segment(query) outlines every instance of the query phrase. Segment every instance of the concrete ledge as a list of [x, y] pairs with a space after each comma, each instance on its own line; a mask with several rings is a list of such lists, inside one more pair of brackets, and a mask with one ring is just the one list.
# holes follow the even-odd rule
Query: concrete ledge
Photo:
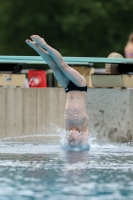
[[95, 87], [120, 87], [129, 88], [133, 88], [133, 75], [128, 75], [130, 74], [126, 75], [124, 74], [120, 75], [116, 75], [104, 74], [92, 74], [91, 76], [92, 86]]
[[133, 140], [133, 90], [131, 89], [108, 89], [110, 88], [105, 89], [101, 88], [99, 89], [94, 88], [96, 89], [88, 89], [87, 100], [87, 108], [90, 118], [90, 131], [92, 135], [96, 138], [97, 142], [128, 142], [128, 141], [132, 142]]
[[[64, 127], [64, 123], [63, 114], [65, 103], [65, 94], [63, 90], [64, 89], [49, 89], [40, 89], [14, 88], [0, 88], [0, 138], [11, 137], [25, 136], [30, 135], [41, 134], [45, 134], [50, 133], [49, 127], [51, 127], [51, 123], [55, 124], [60, 127]], [[35, 138], [27, 137], [22, 139], [24, 140], [32, 140]], [[53, 131], [52, 127], [50, 131]]]
[[[45, 136], [54, 140], [59, 140], [59, 130], [50, 124], [54, 124], [64, 129], [65, 128], [64, 119], [64, 114], [65, 100], [66, 94], [62, 88], [47, 88], [43, 89], [27, 88], [0, 88], [0, 139], [6, 138], [10, 140], [25, 141], [40, 141], [45, 140]], [[122, 142], [133, 141], [133, 89], [114, 89], [92, 88], [88, 88], [87, 97], [87, 111], [90, 119], [89, 123], [90, 125], [90, 129], [91, 137], [94, 137], [96, 141], [101, 143], [108, 142]], [[33, 136], [38, 135], [38, 138]], [[54, 135], [51, 137], [50, 135]]]

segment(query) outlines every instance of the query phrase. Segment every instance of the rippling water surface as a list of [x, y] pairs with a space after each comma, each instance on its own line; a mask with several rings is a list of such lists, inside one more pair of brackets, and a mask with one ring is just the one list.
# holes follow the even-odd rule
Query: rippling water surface
[[128, 144], [124, 145], [107, 145], [101, 146], [90, 144], [90, 149], [83, 151], [73, 151], [63, 150], [59, 144], [48, 145], [40, 144], [17, 143], [5, 142], [0, 142], [0, 199], [5, 200], [12, 200], [16, 199], [18, 200], [25, 199], [30, 200], [35, 199], [35, 200], [39, 199], [63, 200], [69, 198], [69, 200], [82, 200], [86, 199], [93, 200], [106, 200], [111, 199], [115, 200], [119, 199], [121, 200], [126, 199], [128, 200], [133, 199], [133, 146]]

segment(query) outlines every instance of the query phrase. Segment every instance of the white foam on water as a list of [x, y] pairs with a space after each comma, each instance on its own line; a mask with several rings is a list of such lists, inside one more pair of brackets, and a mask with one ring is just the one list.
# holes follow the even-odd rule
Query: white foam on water
[[17, 142], [18, 143], [14, 142], [1, 142], [0, 145], [0, 153], [4, 153], [17, 154], [23, 154], [27, 153], [36, 154], [53, 153], [58, 153], [60, 151], [60, 147], [61, 146], [57, 145], [52, 144], [54, 145], [38, 144], [40, 143], [36, 144], [27, 143], [19, 142], [21, 143]]
[[57, 134], [34, 134], [30, 135], [18, 136], [13, 136], [7, 137], [0, 139], [0, 143], [1, 142], [9, 140], [18, 139], [22, 139], [32, 137], [30, 138], [35, 137], [54, 137], [59, 135]]

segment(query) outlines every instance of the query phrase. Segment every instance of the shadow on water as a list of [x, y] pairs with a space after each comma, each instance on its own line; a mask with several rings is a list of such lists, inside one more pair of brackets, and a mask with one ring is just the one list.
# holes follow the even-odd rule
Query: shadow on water
[[84, 163], [88, 161], [89, 154], [87, 150], [85, 151], [66, 151], [64, 154], [65, 161], [70, 164], [79, 163]]

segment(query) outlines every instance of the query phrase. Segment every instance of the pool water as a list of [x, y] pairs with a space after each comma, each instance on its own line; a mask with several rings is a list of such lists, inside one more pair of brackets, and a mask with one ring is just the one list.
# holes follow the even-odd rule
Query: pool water
[[53, 144], [49, 145], [36, 143], [34, 144], [14, 142], [0, 142], [0, 199], [5, 200], [13, 200], [15, 199], [19, 200], [23, 199], [28, 200], [38, 200], [42, 199], [57, 200], [62, 200], [66, 199], [73, 200], [82, 200], [86, 199], [93, 200], [114, 200], [133, 199], [133, 147], [131, 144], [117, 145], [110, 144], [101, 146], [92, 143], [89, 150], [79, 151], [69, 151], [61, 148], [60, 144]]

